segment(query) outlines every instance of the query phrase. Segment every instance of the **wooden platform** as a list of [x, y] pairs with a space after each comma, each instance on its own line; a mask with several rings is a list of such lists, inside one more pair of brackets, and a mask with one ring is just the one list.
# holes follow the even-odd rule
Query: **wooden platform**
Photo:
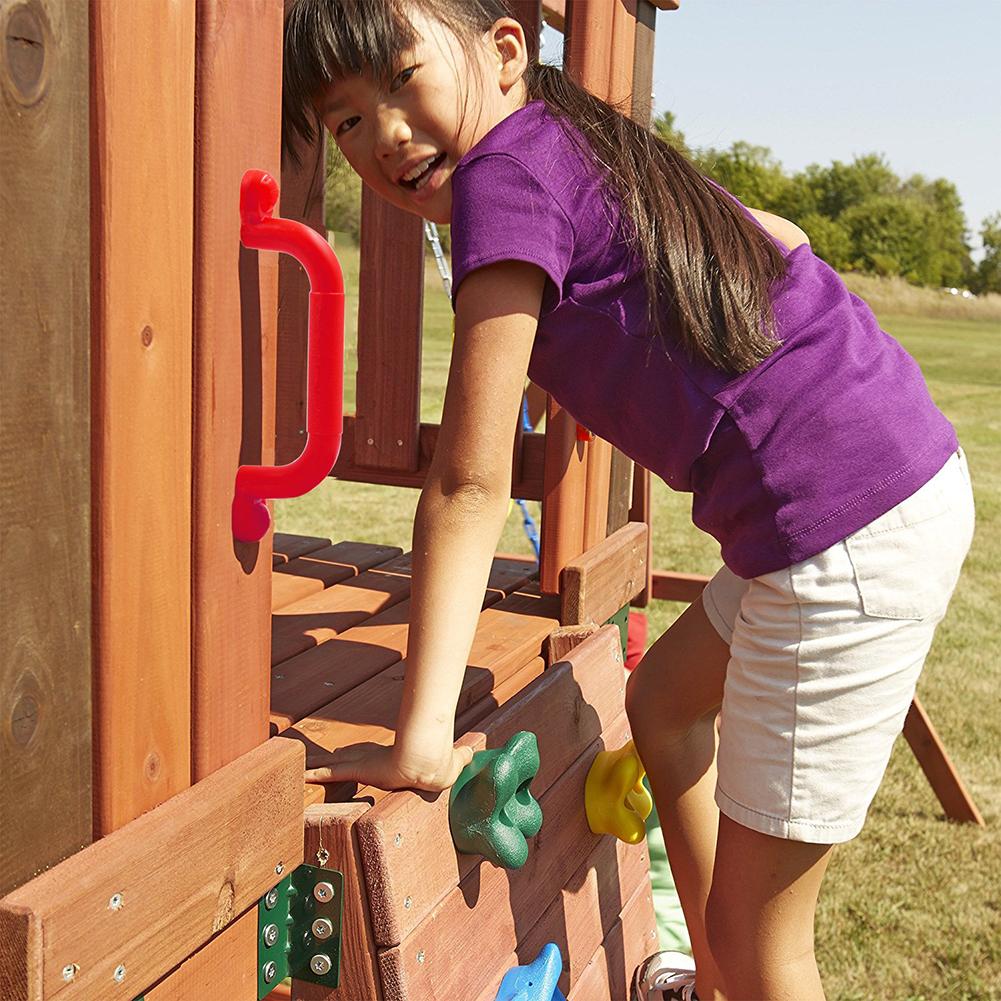
[[[565, 961], [561, 989], [575, 997], [627, 997], [630, 972], [656, 943], [645, 844], [633, 847], [590, 833], [583, 814], [583, 783], [595, 754], [630, 738], [623, 706], [624, 678], [617, 629], [604, 628], [547, 671], [543, 655], [548, 636], [559, 624], [559, 597], [540, 595], [535, 561], [499, 556], [493, 566], [459, 702], [456, 737], [476, 749], [499, 746], [520, 729], [536, 733], [542, 765], [531, 787], [546, 817], [524, 868], [513, 873], [454, 851], [448, 827], [447, 798], [342, 785], [307, 787], [305, 860], [314, 865], [329, 852], [327, 865], [346, 873], [342, 987], [335, 993], [296, 983], [293, 998], [381, 998], [390, 1001], [493, 997], [505, 970], [531, 961], [548, 940], [559, 943]], [[277, 534], [274, 541], [271, 731], [304, 741], [307, 753], [361, 741], [391, 743], [402, 686], [410, 591], [410, 559], [397, 548]]]

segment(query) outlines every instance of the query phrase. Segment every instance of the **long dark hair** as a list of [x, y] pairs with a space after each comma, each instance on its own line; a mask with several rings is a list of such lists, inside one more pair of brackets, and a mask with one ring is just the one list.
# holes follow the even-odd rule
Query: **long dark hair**
[[[648, 297], [650, 331], [662, 338], [679, 340], [689, 354], [729, 373], [748, 371], [770, 355], [777, 346], [769, 288], [785, 274], [785, 259], [769, 236], [747, 217], [732, 197], [708, 181], [681, 153], [616, 108], [590, 94], [559, 68], [540, 63], [533, 59], [524, 77], [529, 100], [543, 100], [572, 138], [601, 169], [608, 182], [608, 192], [623, 209], [624, 236], [643, 265]], [[313, 141], [320, 126], [313, 102], [328, 84], [364, 71], [387, 84], [398, 70], [397, 57], [418, 40], [405, 12], [408, 6], [445, 25], [460, 39], [478, 39], [510, 12], [504, 0], [296, 0], [286, 15], [283, 96], [283, 144], [288, 155], [298, 140]]]

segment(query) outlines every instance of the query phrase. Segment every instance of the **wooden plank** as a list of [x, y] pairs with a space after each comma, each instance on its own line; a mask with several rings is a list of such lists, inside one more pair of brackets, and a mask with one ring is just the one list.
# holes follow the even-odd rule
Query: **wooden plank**
[[[279, 258], [275, 409], [275, 461], [279, 464], [290, 463], [301, 454], [305, 441], [306, 413], [309, 297], [310, 283], [302, 266], [292, 256], [283, 254]], [[279, 212], [282, 218], [299, 221], [311, 227], [326, 239], [324, 212], [325, 142], [326, 130], [321, 128], [312, 144], [299, 143], [296, 148], [299, 158], [298, 165], [289, 157], [283, 158], [281, 167]]]
[[566, 0], [543, 0], [542, 4], [543, 10], [543, 15], [546, 23], [555, 30], [562, 32], [565, 26], [565, 12]]
[[677, 573], [660, 570], [655, 570], [652, 574], [652, 583], [651, 594], [654, 599], [690, 602], [697, 600], [711, 578], [705, 575]]
[[604, 101], [609, 93], [611, 61], [611, 43], [613, 39], [613, 19], [616, 0], [566, 0], [564, 36], [564, 69], [570, 73], [575, 80]]
[[88, 58], [87, 7], [67, 0], [49, 0], [22, 6], [2, 0], [4, 68], [0, 73], [0, 423], [0, 707], [0, 768], [4, 789], [0, 805], [0, 894], [90, 842], [92, 831], [91, 777], [91, 399], [89, 291], [90, 284]]
[[619, 921], [614, 925], [567, 997], [569, 1001], [592, 1001], [596, 999], [629, 997], [635, 970], [644, 958], [656, 950], [656, 944], [650, 934], [656, 925], [651, 891], [648, 885], [639, 889], [627, 904]]
[[[563, 972], [558, 983], [564, 994], [575, 985], [624, 909], [630, 905], [634, 894], [651, 891], [646, 845], [630, 846], [614, 838], [601, 838], [595, 849], [571, 877], [567, 884], [529, 931], [519, 940], [517, 949], [500, 964], [501, 971], [531, 962], [547, 942], [558, 944], [563, 960]], [[652, 924], [644, 935], [649, 953], [656, 948], [656, 926]], [[498, 985], [491, 983], [475, 1001], [494, 1001]]]
[[650, 0], [636, 0], [636, 22], [632, 90], [633, 97], [632, 108], [632, 118], [645, 127], [649, 127], [652, 115], [653, 72], [656, 18], [656, 10]]
[[585, 552], [605, 539], [607, 535], [608, 509], [611, 480], [611, 464], [613, 449], [610, 443], [596, 437], [588, 444], [587, 457], [583, 542]]
[[609, 61], [607, 101], [626, 115], [631, 115], [633, 104], [634, 59], [637, 28], [636, 17], [637, 12], [635, 0], [613, 0], [611, 18], [612, 22], [611, 43], [609, 47]]
[[609, 535], [616, 531], [627, 523], [632, 490], [633, 463], [625, 454], [614, 448], [612, 452], [609, 479], [608, 510], [605, 535]]
[[225, 982], [227, 991], [225, 1001], [257, 1001], [258, 994], [257, 957], [258, 921], [257, 907], [252, 907], [143, 995], [143, 1001], [174, 1001], [189, 999], [218, 997], [217, 989], [220, 982]]
[[[398, 945], [380, 951], [379, 958], [385, 1001], [438, 1001], [476, 995], [489, 984], [500, 964], [513, 951], [521, 934], [529, 930], [600, 841], [588, 828], [583, 807], [584, 782], [596, 753], [604, 747], [619, 747], [628, 737], [628, 722], [623, 712], [539, 800], [545, 817], [542, 830], [531, 842], [528, 860], [523, 868], [511, 872], [483, 862], [437, 905], [420, 925]], [[479, 921], [468, 920], [471, 901], [485, 918]], [[455, 963], [455, 955], [475, 956], [475, 963]], [[375, 923], [377, 911], [370, 890], [370, 902]]]
[[915, 696], [905, 719], [903, 733], [910, 747], [949, 819], [984, 826], [984, 819], [951, 760], [931, 720], [917, 696]]
[[272, 578], [271, 612], [348, 579], [402, 554], [402, 548], [344, 541], [274, 566]]
[[[383, 946], [393, 946], [403, 941], [447, 894], [480, 865], [480, 858], [456, 854], [448, 827], [448, 796], [439, 796], [432, 802], [412, 792], [400, 792], [384, 798], [360, 823], [359, 829], [377, 941]], [[518, 698], [484, 720], [479, 729], [460, 740], [477, 750], [503, 745], [510, 736], [524, 728], [537, 734], [542, 766], [531, 788], [538, 799], [623, 710], [624, 678], [617, 631], [610, 626], [573, 651], [568, 660], [550, 669]]]
[[367, 187], [363, 186], [359, 285], [356, 408], [354, 427], [354, 460], [358, 465], [408, 471], [417, 470], [419, 462], [420, 389], [424, 259], [422, 219], [387, 203]]
[[508, 6], [512, 16], [521, 23], [524, 29], [528, 48], [528, 56], [530, 61], [535, 59], [539, 56], [538, 45], [542, 21], [542, 5], [541, 0], [508, 0]]
[[[26, 913], [39, 931], [27, 952], [15, 956], [4, 952], [1, 978], [15, 985], [31, 982], [26, 972], [41, 969], [40, 991], [21, 995], [35, 1001], [58, 994], [62, 1001], [101, 1001], [138, 995], [229, 924], [280, 879], [280, 871], [290, 871], [302, 861], [303, 749], [295, 742], [278, 739], [267, 742], [157, 808], [88, 847], [1, 900], [0, 911], [23, 926]], [[127, 993], [113, 975], [118, 967], [126, 968]], [[75, 976], [67, 983], [62, 971], [75, 966]], [[220, 981], [230, 998], [228, 977]]]
[[648, 470], [637, 464], [634, 469], [633, 486], [633, 499], [629, 514], [629, 521], [645, 523], [648, 527], [647, 558], [647, 575], [646, 588], [630, 603], [634, 607], [640, 608], [648, 606], [652, 592], [652, 543], [653, 531], [650, 474]]
[[[440, 430], [437, 424], [421, 424], [419, 431], [419, 453], [416, 467], [412, 470], [400, 470], [362, 466], [356, 461], [354, 441], [357, 424], [354, 417], [348, 416], [344, 418], [342, 447], [335, 465], [330, 475], [340, 480], [398, 486], [420, 489], [425, 482]], [[520, 462], [515, 465], [511, 496], [527, 500], [541, 500], [543, 495], [543, 476], [545, 437], [541, 432], [521, 433], [521, 447]]]
[[361, 860], [356, 837], [356, 824], [368, 809], [365, 803], [319, 805], [306, 809], [304, 857], [307, 864], [339, 870], [344, 876], [341, 953], [341, 976], [339, 988], [331, 989], [294, 980], [292, 996], [297, 1001], [316, 1001], [326, 999], [381, 1001], [382, 995], [377, 968], [377, 956], [362, 877]]
[[579, 625], [592, 621], [600, 624], [606, 621], [640, 592], [646, 579], [647, 527], [639, 523], [630, 523], [602, 542], [593, 547], [564, 569], [561, 581], [561, 624], [566, 625]]
[[272, 547], [274, 564], [284, 563], [296, 558], [331, 545], [331, 540], [327, 538], [305, 536], [276, 532], [272, 535]]
[[572, 626], [562, 626], [551, 633], [548, 639], [545, 657], [547, 664], [551, 666], [559, 661], [564, 659], [579, 645], [599, 630], [600, 626], [593, 622], [588, 622], [582, 625]]
[[[191, 571], [192, 245], [195, 8], [192, 0], [167, 5], [92, 3], [92, 208], [95, 274], [93, 306], [94, 342], [94, 536], [95, 834], [109, 833], [186, 787], [190, 780]], [[171, 88], [162, 86], [164, 67], [170, 67]], [[137, 554], [142, 552], [142, 572], [137, 572]]]
[[545, 658], [539, 657], [533, 659], [511, 676], [497, 684], [490, 693], [456, 718], [454, 732], [457, 739], [475, 729], [481, 732], [480, 728], [493, 712], [505, 705], [544, 673], [546, 669]]
[[271, 596], [270, 539], [258, 544], [235, 543], [230, 533], [231, 506], [238, 465], [273, 463], [274, 397], [278, 255], [245, 250], [239, 243], [238, 195], [244, 170], [257, 167], [279, 177], [280, 143], [281, 50], [283, 7], [281, 0], [203, 0], [197, 4], [196, 54], [195, 157], [194, 404], [192, 575], [192, 777], [196, 781], [268, 737], [269, 613]]

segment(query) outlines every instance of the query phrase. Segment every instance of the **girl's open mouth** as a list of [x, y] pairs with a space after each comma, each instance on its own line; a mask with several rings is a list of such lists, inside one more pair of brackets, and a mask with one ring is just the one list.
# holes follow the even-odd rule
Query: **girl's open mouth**
[[411, 190], [418, 191], [425, 186], [437, 169], [444, 161], [446, 155], [443, 151], [431, 161], [423, 172], [414, 179], [400, 182], [401, 185]]

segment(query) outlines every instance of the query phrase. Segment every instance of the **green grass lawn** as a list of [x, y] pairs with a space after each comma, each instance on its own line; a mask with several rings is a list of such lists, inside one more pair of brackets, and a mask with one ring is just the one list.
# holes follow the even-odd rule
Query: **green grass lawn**
[[[1001, 999], [1001, 708], [1001, 647], [997, 628], [1001, 591], [997, 569], [1001, 560], [1001, 325], [992, 322], [881, 315], [882, 325], [911, 351], [921, 364], [937, 403], [954, 423], [969, 458], [977, 498], [978, 533], [947, 617], [939, 629], [918, 692], [987, 822], [986, 830], [947, 822], [904, 741], [900, 739], [862, 835], [835, 851], [817, 915], [818, 956], [830, 1001]], [[409, 547], [417, 491], [329, 481], [306, 497], [276, 504], [279, 530]], [[659, 480], [654, 485], [655, 566], [709, 574], [719, 566], [718, 545], [690, 525], [688, 496], [673, 494]], [[431, 262], [426, 280], [422, 420], [439, 420], [450, 346], [451, 312]], [[651, 642], [680, 613], [680, 605], [658, 602], [649, 609]], [[530, 553], [516, 508], [499, 545], [505, 551]], [[354, 402], [355, 332], [349, 317], [345, 411], [352, 412]], [[357, 285], [357, 250], [338, 247], [350, 291]]]

